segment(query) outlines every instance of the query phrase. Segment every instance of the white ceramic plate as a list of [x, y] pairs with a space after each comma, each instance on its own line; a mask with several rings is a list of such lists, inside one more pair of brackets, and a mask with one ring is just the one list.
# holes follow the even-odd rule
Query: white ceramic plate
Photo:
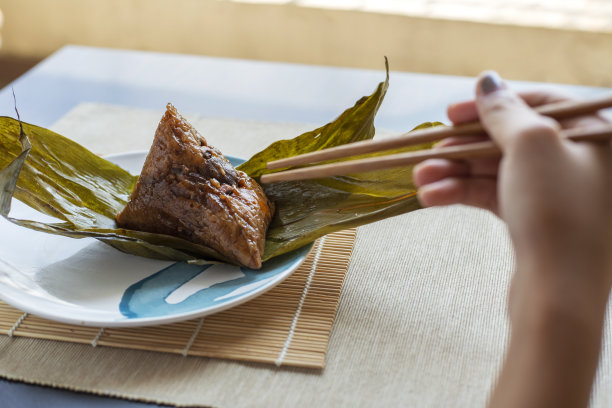
[[[198, 266], [166, 261], [160, 261], [124, 254], [94, 239], [75, 239], [42, 233], [19, 227], [0, 217], [0, 298], [7, 303], [22, 310], [45, 318], [72, 324], [105, 327], [123, 327], [161, 324], [199, 317], [233, 307], [257, 296], [277, 285], [287, 277], [302, 263], [312, 246], [308, 246], [268, 261], [258, 271], [226, 264]], [[135, 175], [141, 170], [146, 153], [138, 152], [111, 156], [107, 158]], [[11, 213], [12, 217], [42, 220], [51, 220], [18, 201], [13, 199]], [[241, 160], [229, 157], [235, 166]]]

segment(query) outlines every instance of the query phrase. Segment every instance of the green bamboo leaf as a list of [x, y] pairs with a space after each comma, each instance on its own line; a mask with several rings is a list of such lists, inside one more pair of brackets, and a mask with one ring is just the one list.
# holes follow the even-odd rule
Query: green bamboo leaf
[[[117, 228], [114, 217], [126, 204], [137, 178], [114, 164], [94, 154], [78, 144], [50, 130], [26, 123], [22, 123], [10, 117], [0, 117], [0, 169], [0, 190], [1, 215], [15, 224], [38, 231], [75, 238], [96, 238], [124, 252], [160, 259], [194, 261], [200, 258], [224, 259], [215, 250], [175, 237]], [[42, 213], [57, 218], [58, 222], [45, 223], [31, 220], [22, 220], [9, 217], [10, 202], [13, 197]]]
[[[125, 206], [137, 179], [121, 168], [101, 158], [74, 142], [47, 129], [18, 121], [9, 117], [0, 117], [0, 214], [15, 224], [38, 231], [76, 238], [95, 238], [127, 253], [154, 258], [182, 261], [203, 262], [213, 259], [228, 262], [213, 249], [171, 236], [116, 228], [114, 217]], [[264, 261], [307, 244], [328, 233], [365, 224], [418, 209], [411, 165], [399, 168], [323, 179], [265, 185], [266, 194], [276, 203], [276, 212], [267, 234]], [[389, 85], [388, 64], [385, 81], [380, 83], [373, 94], [362, 98], [332, 122], [292, 139], [275, 142], [240, 166], [239, 169], [256, 178], [268, 172], [265, 165], [269, 161], [371, 138], [375, 135], [374, 120]], [[46, 223], [32, 220], [21, 220], [9, 217], [10, 202], [13, 197], [46, 215], [54, 216], [58, 221]], [[430, 147], [422, 145], [396, 151], [412, 150]], [[435, 126], [440, 123], [426, 123], [419, 127]]]
[[[267, 234], [263, 259], [266, 260], [303, 246], [326, 234], [351, 227], [355, 227], [414, 210], [420, 209], [412, 176], [412, 165], [399, 168], [312, 180], [277, 183], [264, 186], [265, 193], [276, 203], [276, 212]], [[374, 119], [388, 88], [389, 80], [388, 67], [386, 79], [371, 96], [362, 98], [331, 123], [295, 138], [276, 142], [257, 154], [238, 168], [253, 177], [258, 177], [264, 174], [283, 170], [268, 170], [265, 164], [271, 161], [326, 148], [373, 138], [375, 134]], [[430, 148], [430, 143], [384, 152], [366, 154], [355, 158], [371, 157], [394, 153]], [[415, 129], [441, 125], [441, 122], [427, 123], [415, 127]], [[325, 162], [329, 163], [349, 159], [339, 159]]]
[[26, 159], [32, 147], [28, 138], [24, 132], [21, 123], [19, 125], [19, 137], [18, 139], [19, 145], [18, 149], [20, 150], [17, 156], [8, 163], [5, 168], [0, 171], [0, 214], [3, 216], [8, 216], [11, 207], [11, 203], [17, 183], [19, 175]]
[[388, 64], [386, 60], [386, 78], [384, 82], [380, 83], [374, 93], [368, 97], [364, 97], [358, 100], [352, 108], [346, 110], [334, 121], [312, 131], [308, 132], [289, 140], [277, 141], [262, 151], [256, 154], [237, 168], [252, 177], [257, 178], [271, 171], [266, 168], [266, 164], [271, 161], [354, 142], [370, 139], [374, 136], [374, 119], [383, 100], [389, 85], [389, 75]]

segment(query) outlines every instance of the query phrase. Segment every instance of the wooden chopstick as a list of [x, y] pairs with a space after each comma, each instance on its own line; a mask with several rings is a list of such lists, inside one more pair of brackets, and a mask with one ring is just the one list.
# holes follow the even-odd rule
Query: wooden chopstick
[[[372, 152], [383, 151], [424, 143], [437, 141], [452, 136], [459, 136], [479, 134], [485, 131], [479, 122], [453, 126], [441, 126], [405, 133], [395, 137], [379, 140], [370, 140], [357, 142], [278, 160], [267, 163], [267, 169], [279, 169], [345, 157], [349, 157]], [[583, 101], [567, 101], [539, 106], [534, 109], [539, 113], [557, 119], [563, 119], [593, 113], [601, 109], [612, 107], [612, 94], [607, 94]]]
[[[371, 171], [414, 164], [430, 158], [463, 159], [498, 156], [502, 153], [492, 140], [480, 142], [434, 149], [395, 154], [386, 156], [363, 159], [327, 164], [262, 175], [259, 181], [263, 184], [285, 181], [293, 181], [334, 176]], [[597, 141], [608, 140], [612, 138], [612, 125], [603, 125], [599, 127], [581, 129], [579, 128], [561, 131], [561, 136], [574, 141]]]

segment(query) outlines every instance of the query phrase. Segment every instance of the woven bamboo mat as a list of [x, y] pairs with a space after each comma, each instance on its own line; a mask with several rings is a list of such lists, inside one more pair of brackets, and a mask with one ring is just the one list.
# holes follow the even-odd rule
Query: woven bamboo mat
[[338, 304], [342, 285], [348, 268], [356, 233], [355, 228], [327, 235], [318, 240], [302, 265], [288, 278], [269, 292], [237, 307], [202, 318], [165, 325], [131, 328], [103, 328], [85, 327], [55, 322], [22, 312], [0, 301], [0, 334], [87, 344], [114, 347], [182, 354], [186, 356], [200, 356], [313, 368], [323, 368], [330, 334]]

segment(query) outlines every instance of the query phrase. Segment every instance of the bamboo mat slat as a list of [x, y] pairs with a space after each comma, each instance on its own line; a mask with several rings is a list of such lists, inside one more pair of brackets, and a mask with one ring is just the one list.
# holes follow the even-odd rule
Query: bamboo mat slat
[[274, 289], [240, 306], [215, 314], [192, 320], [157, 326], [130, 328], [100, 328], [71, 325], [48, 320], [24, 313], [0, 301], [0, 334], [102, 346], [181, 354], [187, 356], [199, 356], [312, 368], [323, 368], [330, 334], [338, 305], [341, 290], [349, 264], [356, 233], [354, 228], [327, 235], [317, 241], [304, 263], [289, 277]]

